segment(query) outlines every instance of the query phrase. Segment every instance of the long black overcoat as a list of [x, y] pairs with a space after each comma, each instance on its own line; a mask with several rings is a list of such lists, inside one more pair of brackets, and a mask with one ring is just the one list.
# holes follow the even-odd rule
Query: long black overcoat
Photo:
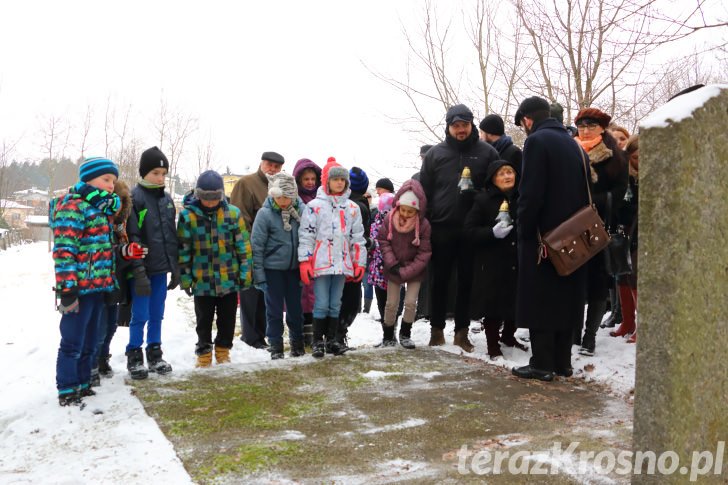
[[517, 216], [518, 224], [518, 261], [519, 269], [516, 302], [516, 323], [518, 327], [554, 331], [570, 331], [582, 325], [585, 300], [585, 275], [583, 267], [566, 277], [558, 275], [549, 261], [543, 260], [538, 265], [538, 229], [543, 234], [551, 230], [587, 204], [587, 181], [581, 154], [582, 150], [563, 125], [554, 119], [550, 118], [535, 122], [525, 142], [523, 152], [523, 170], [520, 184]]

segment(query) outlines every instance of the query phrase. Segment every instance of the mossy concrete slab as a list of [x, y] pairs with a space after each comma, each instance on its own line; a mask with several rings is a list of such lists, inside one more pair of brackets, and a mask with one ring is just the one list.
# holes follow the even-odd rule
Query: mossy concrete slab
[[[478, 474], [483, 468], [472, 468], [473, 454], [500, 451], [549, 452], [557, 441], [565, 450], [574, 440], [580, 443], [577, 451], [630, 450], [632, 408], [625, 402], [569, 379], [549, 383], [515, 380], [508, 371], [479, 361], [428, 348], [409, 351], [398, 349], [358, 350], [339, 357], [288, 359], [264, 365], [228, 365], [180, 376], [175, 380], [134, 382], [135, 390], [150, 415], [156, 419], [195, 481], [202, 483], [441, 483], [582, 483], [595, 474], [591, 468], [580, 475], [562, 461], [549, 476], [511, 474], [505, 461], [500, 473]], [[628, 483], [624, 477], [613, 473], [606, 478], [612, 483]]]

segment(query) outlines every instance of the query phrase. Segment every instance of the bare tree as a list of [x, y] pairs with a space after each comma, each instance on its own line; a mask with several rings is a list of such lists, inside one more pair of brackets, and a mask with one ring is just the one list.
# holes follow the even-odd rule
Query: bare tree
[[10, 141], [3, 139], [0, 145], [0, 219], [2, 219], [6, 204], [6, 201], [9, 196], [10, 179], [9, 179], [8, 168], [11, 162], [11, 159], [14, 154], [16, 147], [20, 140]]
[[92, 106], [88, 103], [85, 113], [82, 118], [80, 127], [81, 133], [80, 132], [81, 140], [79, 146], [80, 156], [81, 161], [86, 158], [86, 151], [88, 147], [88, 143], [89, 135], [91, 129], [93, 116], [93, 111]]
[[178, 164], [184, 153], [184, 146], [189, 136], [198, 129], [198, 118], [186, 113], [179, 109], [174, 109], [170, 110], [166, 101], [163, 96], [160, 101], [160, 108], [159, 117], [155, 120], [154, 125], [160, 138], [159, 148], [164, 152], [168, 159], [169, 163], [169, 167], [168, 178], [170, 182], [170, 192], [174, 197], [175, 189], [174, 185], [178, 169]]
[[214, 145], [211, 132], [209, 132], [206, 141], [198, 140], [197, 149], [197, 173], [200, 174], [207, 170], [213, 169], [214, 151]]
[[[68, 143], [69, 131], [69, 125], [66, 119], [56, 114], [51, 114], [46, 119], [41, 121], [41, 131], [43, 139], [42, 148], [49, 161], [48, 166], [49, 175], [48, 192], [48, 198], [53, 197], [54, 187], [55, 164], [54, 161], [58, 158], [59, 152], [64, 155]], [[49, 253], [52, 248], [52, 237], [49, 237], [48, 246]]]

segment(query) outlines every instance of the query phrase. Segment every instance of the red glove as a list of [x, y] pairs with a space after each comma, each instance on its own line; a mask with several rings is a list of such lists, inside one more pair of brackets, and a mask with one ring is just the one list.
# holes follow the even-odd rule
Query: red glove
[[304, 261], [300, 262], [299, 265], [300, 277], [303, 283], [307, 285], [310, 284], [311, 280], [314, 276], [311, 259]]
[[122, 244], [120, 250], [121, 255], [126, 259], [141, 259], [145, 257], [148, 253], [148, 249], [147, 247], [135, 242], [130, 242], [132, 243]]
[[360, 282], [361, 281], [363, 277], [365, 272], [365, 268], [355, 263], [354, 262], [353, 268], [354, 274], [352, 280], [352, 281], [356, 282]]

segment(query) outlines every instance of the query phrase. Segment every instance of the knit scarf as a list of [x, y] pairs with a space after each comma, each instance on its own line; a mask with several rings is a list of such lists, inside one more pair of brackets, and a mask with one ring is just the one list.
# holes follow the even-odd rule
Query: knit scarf
[[165, 184], [153, 184], [143, 179], [139, 179], [139, 184], [146, 188], [151, 189], [159, 189], [159, 188], [163, 189], [165, 186]]
[[314, 188], [310, 189], [306, 189], [302, 186], [298, 185], [298, 193], [301, 198], [304, 202], [308, 199], [309, 201], [316, 197], [318, 186], [314, 186]]
[[108, 192], [90, 185], [84, 182], [79, 182], [74, 187], [73, 191], [82, 197], [82, 198], [102, 212], [107, 215], [112, 216], [121, 208], [121, 200], [117, 194]]
[[576, 139], [581, 145], [587, 153], [592, 149], [602, 142], [602, 136], [600, 135], [590, 140], [583, 140], [577, 136]]
[[504, 135], [491, 144], [499, 154], [505, 149], [513, 144], [511, 136]]
[[273, 199], [273, 207], [275, 210], [280, 211], [283, 223], [283, 227], [285, 231], [291, 231], [292, 227], [290, 223], [290, 218], [293, 217], [296, 221], [300, 222], [301, 219], [298, 213], [298, 202], [296, 201], [293, 202], [285, 209], [280, 208], [277, 203]]
[[389, 216], [389, 229], [387, 237], [388, 241], [392, 239], [392, 232], [393, 228], [398, 232], [404, 234], [411, 232], [414, 228], [415, 234], [415, 239], [411, 242], [415, 246], [420, 246], [419, 229], [419, 214], [406, 220], [401, 217], [399, 210], [395, 209], [390, 211]]

